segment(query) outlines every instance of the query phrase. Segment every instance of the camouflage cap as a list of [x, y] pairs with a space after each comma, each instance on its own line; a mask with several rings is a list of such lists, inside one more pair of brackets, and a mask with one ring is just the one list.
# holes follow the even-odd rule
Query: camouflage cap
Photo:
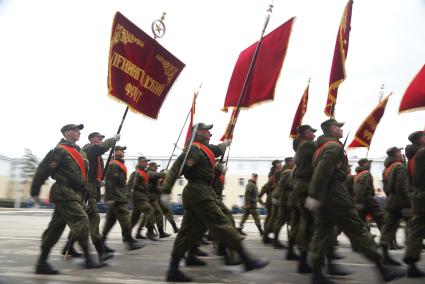
[[148, 161], [149, 163], [150, 159], [148, 159], [144, 156], [140, 156], [139, 158], [138, 156], [138, 161]]
[[124, 151], [128, 148], [125, 146], [117, 146], [119, 145], [115, 146], [115, 151]]
[[106, 137], [98, 132], [93, 132], [88, 135], [88, 139], [91, 139], [95, 137], [101, 137], [102, 139]]
[[364, 164], [373, 162], [373, 160], [370, 160], [366, 158], [363, 158], [359, 160], [358, 163], [360, 166], [363, 166]]
[[327, 120], [323, 122], [322, 121], [321, 128], [323, 132], [326, 132], [328, 130], [331, 125], [338, 125], [336, 126], [341, 127], [346, 123], [342, 122], [339, 122], [336, 120], [332, 118]]
[[285, 163], [287, 163], [292, 161], [295, 159], [292, 157], [287, 157], [284, 159]]
[[386, 154], [389, 156], [393, 156], [399, 151], [403, 150], [402, 146], [401, 148], [395, 146], [390, 148], [389, 147], [386, 151]]
[[192, 130], [195, 129], [196, 125], [197, 126], [197, 130], [209, 130], [213, 128], [213, 124], [208, 124], [210, 125], [203, 123], [199, 123], [194, 125], [193, 124]]
[[276, 164], [280, 163], [284, 160], [280, 160], [276, 159], [277, 160], [273, 160], [272, 163], [273, 166], [276, 166]]
[[160, 167], [160, 165], [155, 162], [150, 162], [149, 165], [151, 167]]
[[417, 143], [420, 138], [425, 135], [425, 132], [423, 131], [416, 131], [412, 133], [408, 136], [409, 141], [415, 144], [416, 143]]
[[297, 127], [297, 131], [298, 135], [302, 135], [305, 131], [309, 130], [313, 132], [314, 133], [318, 130], [313, 128], [310, 125], [306, 124], [305, 125], [301, 125]]
[[61, 129], [61, 133], [63, 134], [67, 131], [77, 129], [81, 130], [85, 127], [84, 126], [83, 124], [68, 124], [64, 126]]

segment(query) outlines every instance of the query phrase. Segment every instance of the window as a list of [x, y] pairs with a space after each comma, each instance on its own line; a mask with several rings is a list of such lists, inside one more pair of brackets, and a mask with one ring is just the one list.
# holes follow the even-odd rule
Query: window
[[243, 186], [241, 187], [245, 186], [245, 182], [244, 178], [238, 178], [238, 182], [239, 186]]

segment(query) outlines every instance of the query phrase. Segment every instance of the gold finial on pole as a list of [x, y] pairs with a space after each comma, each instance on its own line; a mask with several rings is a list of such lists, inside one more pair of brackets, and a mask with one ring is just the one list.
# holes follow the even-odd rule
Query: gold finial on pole
[[311, 81], [311, 77], [309, 77], [308, 79], [308, 83], [309, 85]]
[[160, 19], [155, 20], [152, 22], [151, 29], [154, 35], [154, 39], [161, 38], [165, 35], [166, 29], [164, 22], [166, 12], [163, 12], [161, 17], [160, 18]]
[[383, 83], [381, 86], [379, 94], [379, 101], [380, 103], [384, 95], [384, 88], [385, 84]]

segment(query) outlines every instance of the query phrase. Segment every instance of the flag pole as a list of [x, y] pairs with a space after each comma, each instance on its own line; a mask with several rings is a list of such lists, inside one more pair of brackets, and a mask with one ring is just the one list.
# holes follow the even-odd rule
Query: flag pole
[[[174, 147], [172, 152], [169, 158], [166, 168], [166, 170], [168, 169], [171, 162], [173, 156], [179, 140], [183, 131], [189, 117], [192, 111], [192, 105], [188, 113], [184, 123], [179, 134], [175, 143], [174, 142]], [[195, 101], [199, 93], [199, 91], [202, 85], [202, 83], [201, 83], [198, 89], [195, 93], [195, 99], [194, 97]]]
[[[267, 27], [270, 19], [273, 7], [273, 4], [269, 4], [269, 8], [267, 9], [267, 13], [261, 34], [252, 58], [246, 77], [239, 97], [236, 109], [235, 110], [235, 115], [233, 120], [229, 127], [229, 130], [226, 138], [228, 139], [231, 137], [234, 130], [235, 126], [240, 110], [242, 101], [245, 95], [247, 86], [252, 74], [253, 68], [255, 64], [260, 47]], [[222, 154], [220, 158], [220, 163], [223, 163], [225, 153]], [[227, 160], [228, 160], [229, 157], [229, 153], [227, 156]]]

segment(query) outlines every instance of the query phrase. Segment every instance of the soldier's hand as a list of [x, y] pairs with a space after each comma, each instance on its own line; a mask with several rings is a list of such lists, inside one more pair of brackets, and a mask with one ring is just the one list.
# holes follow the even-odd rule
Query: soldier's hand
[[163, 204], [167, 206], [169, 206], [171, 199], [171, 198], [170, 194], [161, 194], [160, 199]]
[[305, 207], [312, 211], [316, 210], [321, 206], [321, 202], [320, 201], [309, 196], [306, 200], [305, 203]]
[[112, 135], [114, 136], [112, 137], [116, 142], [120, 140], [120, 134], [114, 134], [116, 135]]
[[227, 146], [225, 147], [229, 147], [232, 141], [231, 139], [226, 139], [222, 142]]

